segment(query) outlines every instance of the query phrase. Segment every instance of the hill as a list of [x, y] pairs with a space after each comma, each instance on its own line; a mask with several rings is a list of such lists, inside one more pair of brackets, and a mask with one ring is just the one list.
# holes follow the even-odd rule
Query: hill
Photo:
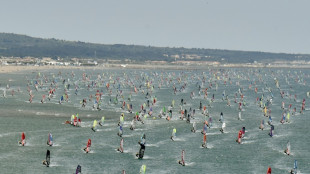
[[135, 61], [166, 61], [171, 62], [177, 60], [206, 61], [216, 61], [226, 63], [253, 63], [254, 61], [263, 62], [272, 62], [278, 60], [290, 61], [297, 60], [303, 60], [310, 61], [310, 55], [306, 54], [296, 54], [274, 53], [247, 51], [239, 51], [210, 49], [188, 48], [181, 48], [157, 47], [147, 46], [115, 44], [113, 45], [88, 43], [77, 41], [69, 41], [53, 39], [48, 39], [36, 38], [24, 35], [8, 33], [0, 33], [0, 56], [9, 57], [26, 57], [28, 56], [41, 58], [42, 57], [50, 57], [54, 59], [60, 57], [65, 59], [72, 58], [112, 59], [119, 60], [129, 59]]

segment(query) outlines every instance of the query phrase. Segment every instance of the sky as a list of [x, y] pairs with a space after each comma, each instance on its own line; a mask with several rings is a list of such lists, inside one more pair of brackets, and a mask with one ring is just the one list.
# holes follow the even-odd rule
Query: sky
[[166, 47], [204, 48], [237, 50], [290, 53], [299, 53], [310, 54], [310, 0], [185, 0], [70, 0], [55, 0], [51, 1], [37, 0], [10, 0], [1, 2], [0, 9], [0, 32], [23, 34], [36, 37], [107, 44], [127, 44]]

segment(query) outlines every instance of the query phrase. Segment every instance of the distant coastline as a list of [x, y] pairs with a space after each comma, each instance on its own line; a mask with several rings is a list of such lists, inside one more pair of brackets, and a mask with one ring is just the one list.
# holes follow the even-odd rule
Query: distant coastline
[[150, 63], [146, 64], [112, 64], [92, 66], [76, 66], [46, 65], [37, 66], [31, 65], [0, 65], [0, 73], [10, 73], [26, 71], [39, 71], [55, 69], [63, 70], [67, 69], [68, 70], [72, 69], [73, 70], [77, 70], [92, 69], [96, 70], [115, 69], [141, 69], [156, 70], [160, 69], [165, 70], [194, 70], [198, 69], [200, 70], [212, 68], [291, 68], [299, 69], [302, 68], [310, 68], [310, 64], [308, 63], [300, 64], [302, 63], [291, 64], [287, 63], [277, 64], [267, 64], [269, 65], [263, 64], [215, 64], [217, 65], [202, 64], [198, 65], [192, 64], [183, 65], [179, 64], [155, 64]]
[[54, 39], [45, 39], [10, 33], [0, 33], [0, 63], [3, 64], [43, 64], [45, 65], [58, 64], [91, 66], [95, 64], [104, 64], [108, 63], [115, 64], [121, 63], [126, 64], [139, 64], [151, 62], [166, 62], [169, 64], [190, 62], [196, 64], [207, 62], [213, 64], [248, 64], [263, 63], [267, 64], [279, 61], [293, 62], [298, 61], [310, 62], [310, 54], [278, 53], [255, 51], [229, 50], [218, 49], [196, 48], [170, 47], [159, 47], [138, 45], [110, 44], [99, 44], [76, 41], [69, 41]]

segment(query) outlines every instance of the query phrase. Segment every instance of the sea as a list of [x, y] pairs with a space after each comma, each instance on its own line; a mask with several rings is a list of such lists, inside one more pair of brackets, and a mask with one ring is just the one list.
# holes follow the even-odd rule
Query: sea
[[[294, 167], [294, 161], [297, 160], [297, 173], [310, 173], [310, 118], [309, 113], [310, 69], [246, 68], [207, 68], [198, 70], [132, 69], [121, 68], [117, 69], [64, 69], [24, 71], [0, 74], [0, 173], [28, 173], [32, 174], [55, 173], [76, 173], [77, 164], [81, 166], [83, 174], [99, 174], [143, 173], [140, 169], [142, 165], [146, 166], [145, 173], [156, 174], [186, 174], [190, 173], [245, 174], [265, 174], [270, 165], [273, 174], [288, 174]], [[212, 117], [212, 124], [207, 129], [207, 148], [202, 148], [203, 138], [202, 131], [205, 121]], [[136, 154], [140, 149], [139, 141], [144, 133], [146, 138], [146, 147], [143, 159], [137, 159]], [[130, 130], [131, 122], [144, 104], [146, 112], [142, 117], [143, 122], [136, 121], [134, 130]], [[77, 113], [81, 121], [81, 127], [76, 127], [64, 123]], [[269, 118], [265, 116], [263, 110], [264, 105], [269, 109], [274, 129], [272, 138], [269, 134], [271, 128], [267, 123]], [[123, 112], [124, 114], [123, 136], [118, 136], [119, 128], [118, 123]], [[164, 109], [172, 111], [172, 118], [168, 121], [165, 115], [160, 118], [159, 113]], [[190, 122], [180, 119], [182, 109], [191, 114]], [[102, 117], [106, 117], [103, 126], [97, 125], [95, 133], [92, 128], [94, 120], [100, 121]], [[244, 126], [246, 131], [240, 144], [236, 142], [239, 132]], [[42, 162], [46, 158], [46, 150], [50, 150], [50, 166], [46, 167]], [[25, 146], [18, 145], [23, 131], [27, 137]], [[91, 150], [88, 154], [83, 150], [86, 146], [88, 139], [92, 140]], [[221, 111], [225, 122], [224, 133], [219, 132], [223, 124], [219, 121]], [[53, 146], [47, 146], [48, 133], [53, 134]], [[124, 142], [124, 153], [117, 152], [122, 138]], [[289, 140], [291, 148], [290, 156], [284, 153]], [[208, 112], [208, 116], [204, 115], [200, 109], [200, 101]], [[283, 114], [290, 113], [290, 119], [281, 123]], [[185, 166], [179, 165], [183, 149], [184, 155]], [[132, 114], [127, 111], [127, 104], [132, 104]], [[176, 128], [176, 136], [173, 141], [171, 137], [174, 128]], [[264, 130], [258, 129], [262, 120], [264, 120]], [[194, 121], [197, 129], [195, 133], [191, 131]], [[49, 101], [48, 97], [50, 90], [55, 92]], [[96, 97], [99, 98], [99, 109], [97, 109]], [[85, 107], [81, 107], [83, 98], [86, 102]], [[147, 114], [152, 106], [152, 115]], [[125, 109], [120, 108], [125, 101]], [[28, 101], [32, 94], [32, 102]], [[41, 102], [43, 94], [46, 98]], [[237, 118], [241, 111], [241, 119]], [[62, 95], [65, 99], [60, 102]], [[238, 108], [241, 101], [242, 108]], [[171, 107], [173, 99], [175, 104]], [[301, 113], [303, 102], [304, 108]]]

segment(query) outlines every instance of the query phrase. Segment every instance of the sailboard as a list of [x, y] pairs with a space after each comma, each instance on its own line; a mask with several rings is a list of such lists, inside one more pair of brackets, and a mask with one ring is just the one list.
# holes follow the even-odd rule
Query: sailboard
[[185, 157], [185, 152], [186, 151], [182, 150], [181, 160], [178, 161], [179, 164], [183, 166], [185, 166], [185, 159], [184, 161]]
[[46, 165], [46, 167], [49, 167], [50, 163], [50, 152], [51, 151], [47, 150], [46, 154], [46, 158], [43, 162], [43, 165]]

